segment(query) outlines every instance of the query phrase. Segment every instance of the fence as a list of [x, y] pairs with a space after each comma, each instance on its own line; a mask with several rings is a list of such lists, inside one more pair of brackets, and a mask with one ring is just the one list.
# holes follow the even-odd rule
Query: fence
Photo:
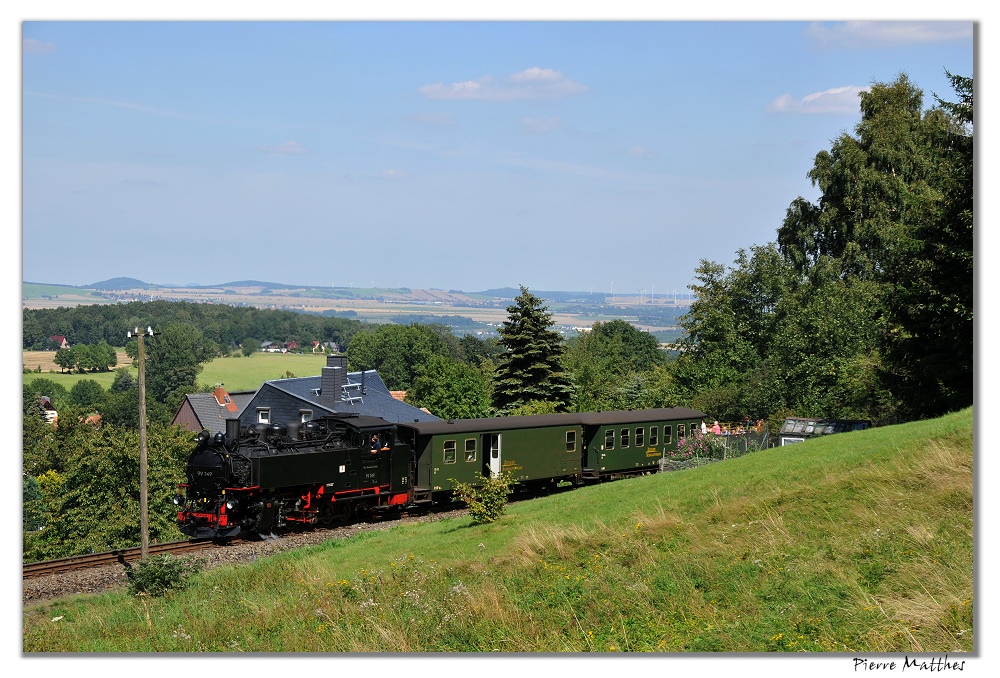
[[665, 457], [661, 458], [659, 466], [661, 472], [694, 468], [725, 460], [742, 456], [769, 447], [770, 443], [769, 433], [765, 424], [762, 433], [753, 432], [737, 434], [719, 435], [714, 437], [721, 447], [721, 452], [710, 457], [698, 456], [682, 460], [676, 460]]

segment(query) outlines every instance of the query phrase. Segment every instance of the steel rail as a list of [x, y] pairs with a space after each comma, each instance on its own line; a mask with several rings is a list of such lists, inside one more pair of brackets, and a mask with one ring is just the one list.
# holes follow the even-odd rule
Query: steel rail
[[[141, 547], [119, 549], [105, 552], [81, 555], [51, 560], [22, 564], [22, 579], [50, 574], [118, 563], [134, 562], [141, 558]], [[209, 540], [190, 540], [178, 542], [171, 542], [148, 545], [148, 555], [175, 553], [200, 550], [211, 547], [215, 544]]]

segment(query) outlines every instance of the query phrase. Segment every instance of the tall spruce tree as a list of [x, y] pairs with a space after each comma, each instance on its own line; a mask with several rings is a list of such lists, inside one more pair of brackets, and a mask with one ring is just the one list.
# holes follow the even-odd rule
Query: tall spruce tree
[[572, 391], [569, 379], [562, 366], [564, 347], [561, 336], [551, 329], [553, 317], [542, 304], [542, 300], [531, 293], [522, 284], [521, 293], [507, 309], [508, 317], [499, 331], [501, 336], [500, 343], [506, 350], [498, 359], [494, 391], [494, 407], [500, 415], [507, 415], [534, 402], [540, 401], [554, 403], [556, 411], [567, 411]]

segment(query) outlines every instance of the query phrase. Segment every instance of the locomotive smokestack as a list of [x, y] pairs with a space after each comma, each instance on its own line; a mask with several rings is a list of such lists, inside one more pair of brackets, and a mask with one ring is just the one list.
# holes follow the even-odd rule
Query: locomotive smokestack
[[225, 436], [227, 445], [231, 444], [238, 440], [240, 436], [240, 422], [239, 418], [226, 418], [226, 427]]

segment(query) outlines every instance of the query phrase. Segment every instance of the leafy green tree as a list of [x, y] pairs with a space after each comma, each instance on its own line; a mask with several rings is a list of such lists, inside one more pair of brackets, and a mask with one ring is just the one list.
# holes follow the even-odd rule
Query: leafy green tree
[[687, 314], [679, 321], [686, 334], [678, 342], [683, 349], [671, 370], [677, 390], [686, 402], [721, 419], [737, 419], [749, 413], [744, 385], [752, 371], [759, 369], [768, 351], [768, 343], [778, 320], [777, 303], [784, 295], [793, 273], [785, 267], [774, 246], [754, 247], [749, 255], [744, 249], [738, 252], [734, 267], [728, 270], [720, 264], [703, 260], [695, 273], [698, 283], [689, 287], [697, 295]]
[[57, 469], [61, 467], [55, 433], [55, 428], [40, 415], [25, 414], [23, 418], [22, 437], [22, 469], [25, 475], [35, 476], [53, 468]]
[[77, 365], [76, 351], [74, 346], [69, 348], [61, 348], [57, 350], [53, 359], [53, 362], [60, 367], [62, 371], [72, 370]]
[[103, 340], [93, 347], [93, 358], [95, 365], [95, 369], [104, 372], [109, 371], [117, 365], [117, 354], [114, 348]]
[[[107, 392], [100, 406], [102, 418], [102, 423], [134, 430], [139, 430], [139, 405], [138, 390], [137, 386], [128, 390], [116, 392]], [[146, 417], [148, 425], [155, 425], [166, 426], [170, 422], [177, 407], [167, 403], [162, 403], [147, 396], [146, 403]]]
[[[905, 234], [907, 225], [926, 218], [939, 196], [933, 187], [936, 164], [929, 151], [927, 121], [921, 114], [922, 92], [901, 74], [894, 83], [877, 83], [861, 95], [862, 116], [853, 135], [844, 133], [834, 141], [830, 150], [818, 152], [808, 177], [823, 192], [817, 205], [813, 205], [801, 198], [794, 201], [778, 234], [778, 242], [783, 253], [804, 273], [824, 257], [837, 260], [842, 274], [864, 279], [876, 279], [889, 262], [896, 242]], [[940, 124], [935, 115], [932, 126]]]
[[498, 357], [494, 388], [494, 408], [502, 415], [507, 415], [513, 410], [532, 401], [550, 401], [556, 403], [556, 411], [567, 411], [572, 395], [570, 380], [562, 365], [564, 347], [561, 336], [551, 329], [552, 317], [540, 299], [521, 286], [521, 293], [507, 309], [508, 317], [500, 329], [500, 343], [506, 351]]
[[92, 379], [81, 379], [70, 389], [69, 396], [69, 400], [71, 404], [84, 408], [98, 407], [103, 400], [106, 392], [98, 382]]
[[590, 331], [567, 341], [566, 364], [571, 372], [574, 388], [574, 410], [579, 411], [593, 411], [637, 408], [644, 402], [643, 375], [664, 362], [665, 358], [655, 337], [622, 320], [616, 320], [606, 323], [596, 322]]
[[82, 374], [87, 371], [97, 371], [99, 362], [94, 346], [83, 344], [77, 344], [73, 349], [76, 365], [77, 372]]
[[424, 364], [419, 366], [411, 388], [407, 391], [406, 402], [418, 407], [424, 407], [433, 414], [444, 419], [474, 418], [490, 416], [490, 401], [487, 380], [477, 368], [440, 355], [434, 355]]
[[380, 325], [372, 329], [354, 335], [346, 352], [351, 369], [358, 370], [375, 369], [389, 388], [395, 390], [410, 390], [419, 367], [435, 356], [453, 357], [452, 349], [439, 333], [426, 326], [413, 324], [408, 326], [400, 325]]
[[52, 405], [58, 410], [65, 404], [69, 403], [69, 395], [65, 387], [58, 383], [46, 377], [36, 378], [28, 382], [22, 383], [24, 412], [27, 413], [30, 407], [37, 404], [38, 398], [42, 396], [48, 397]]
[[459, 339], [462, 358], [465, 362], [479, 367], [485, 359], [495, 359], [502, 351], [496, 341], [491, 340], [489, 341], [483, 340], [471, 334], [466, 334]]
[[197, 391], [196, 378], [200, 372], [204, 363], [212, 359], [217, 351], [216, 344], [204, 338], [200, 330], [190, 325], [176, 323], [165, 325], [154, 337], [146, 337], [144, 341], [146, 355], [145, 372], [147, 396], [162, 403], [177, 393], [192, 393]]
[[[52, 512], [60, 517], [39, 533], [25, 553], [27, 561], [136, 546], [140, 541], [139, 529], [138, 432], [104, 424], [99, 430], [87, 425], [75, 427], [72, 438], [72, 449], [68, 451], [64, 487]], [[176, 509], [171, 502], [178, 483], [183, 481], [184, 463], [191, 449], [190, 433], [175, 427], [150, 426], [148, 431], [149, 533], [152, 541], [178, 540], [182, 536], [176, 526]]]
[[817, 205], [796, 199], [777, 235], [781, 251], [805, 277], [821, 266], [825, 276], [830, 268], [849, 285], [864, 282], [875, 283], [866, 293], [869, 303], [853, 310], [857, 320], [876, 333], [878, 356], [874, 367], [901, 405], [903, 418], [940, 414], [972, 403], [972, 272], [973, 250], [972, 197], [972, 79], [950, 76], [961, 101], [922, 111], [923, 93], [903, 75], [890, 84], [877, 83], [861, 96], [862, 115], [852, 134], [842, 134], [829, 150], [818, 153], [809, 177], [823, 191]]
[[46, 511], [43, 501], [43, 496], [38, 482], [33, 476], [25, 474], [22, 485], [22, 528], [24, 532], [36, 531], [44, 526], [45, 522], [44, 516]]
[[959, 100], [953, 104], [935, 96], [943, 122], [935, 127], [936, 133], [931, 138], [937, 166], [940, 197], [935, 211], [929, 218], [919, 221], [900, 243], [899, 254], [887, 268], [889, 329], [884, 371], [887, 385], [899, 398], [908, 417], [935, 416], [970, 405], [973, 399], [973, 79], [947, 73]]
[[241, 348], [242, 355], [246, 357], [252, 356], [258, 349], [260, 345], [259, 341], [253, 338], [248, 337], [243, 340]]

